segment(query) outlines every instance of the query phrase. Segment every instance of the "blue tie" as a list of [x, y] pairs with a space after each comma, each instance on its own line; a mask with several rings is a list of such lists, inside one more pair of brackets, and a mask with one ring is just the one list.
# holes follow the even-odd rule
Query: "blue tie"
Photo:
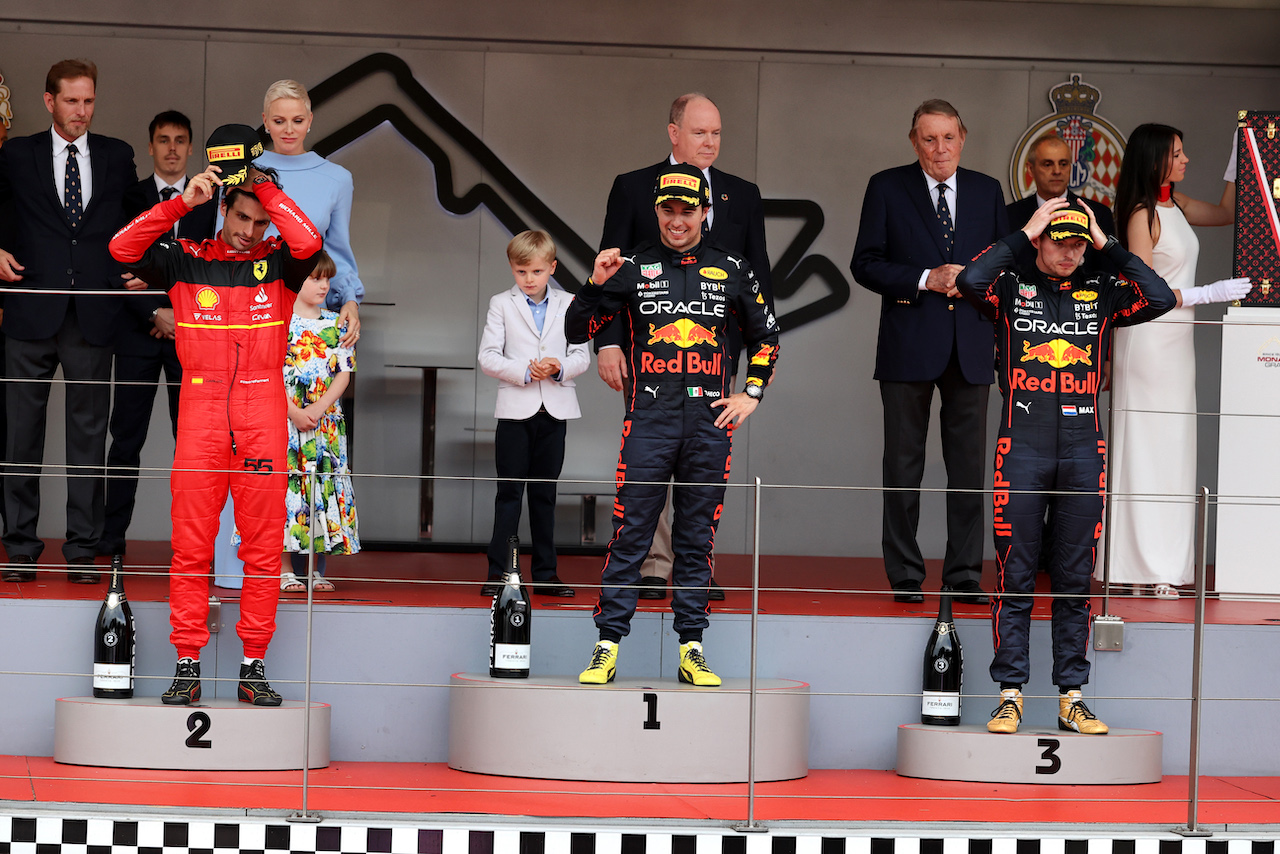
[[80, 224], [83, 214], [83, 204], [80, 174], [77, 157], [79, 152], [74, 142], [67, 147], [67, 160], [65, 169], [64, 188], [64, 204], [65, 214], [70, 225], [75, 228]]

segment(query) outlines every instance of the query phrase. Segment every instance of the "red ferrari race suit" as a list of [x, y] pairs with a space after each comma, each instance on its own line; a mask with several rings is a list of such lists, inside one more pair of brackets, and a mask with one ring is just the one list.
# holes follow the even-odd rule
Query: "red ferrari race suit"
[[1051, 584], [1055, 597], [1052, 604], [1053, 684], [1076, 687], [1088, 682], [1090, 664], [1086, 657], [1090, 607], [1088, 596], [1101, 526], [1105, 491], [1105, 441], [1099, 425], [1098, 394], [1102, 367], [1109, 358], [1113, 328], [1153, 320], [1175, 307], [1175, 298], [1165, 281], [1112, 237], [1101, 252], [1122, 274], [1076, 272], [1068, 279], [1053, 278], [1034, 267], [1019, 269], [1014, 257], [1031, 249], [1025, 233], [1018, 231], [996, 242], [965, 268], [956, 281], [960, 292], [995, 322], [998, 379], [1004, 399], [996, 450], [994, 484], [994, 538], [998, 571], [995, 594], [991, 601], [995, 653], [989, 672], [996, 683], [1024, 685], [1029, 677], [1029, 622], [1047, 503], [1052, 505], [1054, 522], [1047, 543]]
[[183, 371], [174, 470], [171, 478], [173, 559], [170, 573], [171, 638], [179, 657], [197, 658], [207, 642], [208, 585], [218, 519], [230, 488], [242, 541], [238, 551], [246, 572], [237, 631], [248, 658], [263, 658], [275, 629], [286, 492], [287, 411], [282, 369], [294, 296], [312, 270], [323, 240], [299, 207], [273, 183], [263, 182], [251, 188], [283, 236], [267, 238], [247, 251], [234, 250], [220, 236], [200, 242], [164, 236], [189, 209], [180, 197], [161, 202], [126, 225], [110, 242], [110, 253], [150, 287], [168, 289], [175, 311], [177, 352]]
[[682, 643], [703, 638], [712, 568], [709, 560], [729, 474], [732, 427], [714, 426], [721, 409], [710, 405], [730, 394], [730, 358], [726, 331], [729, 315], [736, 316], [748, 349], [748, 383], [767, 384], [777, 357], [779, 332], [773, 310], [747, 262], [704, 242], [684, 253], [645, 243], [634, 251], [602, 286], [585, 283], [566, 312], [565, 329], [569, 343], [584, 343], [618, 314], [631, 342], [628, 369], [634, 381], [625, 419], [616, 477], [614, 533], [602, 573], [602, 587], [594, 618], [602, 640], [618, 641], [627, 634], [637, 603], [641, 565], [648, 554], [670, 479], [680, 484], [673, 488], [673, 626]]

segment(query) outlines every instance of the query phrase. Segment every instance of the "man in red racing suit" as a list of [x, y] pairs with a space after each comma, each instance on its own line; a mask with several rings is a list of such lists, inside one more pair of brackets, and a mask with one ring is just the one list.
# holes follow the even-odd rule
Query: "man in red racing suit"
[[[1144, 263], [1102, 232], [1088, 207], [1061, 198], [1044, 204], [1023, 229], [999, 240], [966, 267], [955, 282], [964, 296], [995, 321], [998, 377], [1004, 400], [995, 458], [994, 493], [994, 537], [998, 570], [996, 592], [991, 601], [994, 648], [990, 676], [1001, 685], [1001, 701], [987, 727], [991, 732], [1016, 733], [1022, 712], [1021, 689], [1029, 677], [1029, 627], [1038, 560], [1042, 547], [1049, 550], [1052, 603], [1053, 682], [1060, 688], [1059, 728], [1087, 734], [1104, 734], [1109, 730], [1084, 704], [1080, 688], [1089, 680], [1090, 664], [1086, 657], [1090, 609], [1088, 597], [1105, 496], [1105, 443], [1100, 427], [1098, 400], [1101, 369], [1108, 359], [1113, 328], [1153, 320], [1174, 307], [1175, 297], [1165, 282]], [[1119, 268], [1121, 275], [1078, 270], [1089, 243]], [[1019, 270], [1014, 259], [1028, 248], [1028, 240], [1037, 252], [1035, 266]], [[1041, 543], [1046, 504], [1052, 505], [1055, 524]]]
[[[218, 167], [212, 166], [189, 182], [182, 196], [161, 202], [126, 225], [110, 242], [110, 253], [151, 287], [167, 289], [175, 310], [177, 351], [183, 370], [175, 460], [171, 479], [173, 560], [170, 573], [171, 637], [180, 661], [174, 683], [161, 699], [168, 704], [190, 704], [200, 699], [199, 655], [207, 642], [208, 584], [218, 519], [229, 489], [233, 497], [245, 575], [237, 632], [245, 648], [238, 693], [241, 702], [279, 706], [281, 697], [266, 683], [263, 659], [275, 629], [286, 492], [286, 400], [282, 374], [288, 324], [296, 292], [313, 269], [322, 240], [313, 224], [270, 178], [250, 167], [245, 183], [253, 189], [232, 188], [222, 202], [225, 221], [219, 236], [199, 243], [168, 236], [177, 220], [216, 193]], [[282, 236], [262, 240], [266, 228], [274, 223]]]
[[[583, 684], [604, 684], [614, 679], [618, 644], [627, 633], [637, 604], [641, 566], [646, 559], [673, 474], [673, 627], [680, 639], [679, 680], [701, 686], [719, 686], [721, 679], [707, 667], [700, 642], [707, 623], [707, 602], [712, 570], [710, 555], [729, 474], [732, 429], [754, 411], [771, 376], [777, 355], [778, 329], [773, 310], [746, 261], [700, 239], [710, 200], [704, 175], [695, 166], [677, 165], [660, 172], [655, 190], [655, 208], [662, 245], [643, 244], [625, 257], [615, 248], [603, 250], [596, 259], [592, 278], [581, 288], [565, 314], [566, 339], [572, 344], [586, 341], [617, 315], [631, 340], [630, 368], [634, 381], [627, 408], [617, 469], [613, 535], [603, 570], [600, 597], [594, 614], [599, 636], [589, 667], [579, 675]], [[748, 367], [744, 391], [731, 395], [726, 327], [730, 314], [736, 316], [747, 345]]]

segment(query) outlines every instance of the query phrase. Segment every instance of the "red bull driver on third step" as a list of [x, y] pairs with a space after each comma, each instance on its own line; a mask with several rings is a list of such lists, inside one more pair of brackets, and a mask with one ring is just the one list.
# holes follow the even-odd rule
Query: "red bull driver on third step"
[[[566, 336], [570, 343], [583, 343], [618, 314], [631, 338], [629, 369], [635, 379], [624, 422], [616, 478], [614, 532], [602, 572], [602, 588], [594, 617], [600, 636], [581, 683], [602, 684], [614, 679], [619, 642], [626, 635], [637, 604], [641, 566], [648, 553], [673, 474], [673, 626], [680, 639], [679, 680], [699, 686], [718, 686], [722, 680], [708, 667], [702, 649], [712, 568], [710, 557], [730, 469], [731, 433], [754, 411], [771, 376], [778, 351], [778, 328], [771, 303], [764, 297], [748, 263], [701, 240], [710, 198], [706, 180], [698, 168], [678, 164], [659, 174], [654, 192], [661, 246], [644, 243], [626, 257], [616, 247], [599, 253], [591, 279], [581, 288], [566, 314]], [[746, 342], [748, 369], [744, 391], [731, 395], [725, 323], [735, 314]]]
[[[1043, 204], [1023, 229], [995, 243], [964, 269], [955, 283], [964, 296], [995, 321], [999, 381], [1004, 400], [995, 457], [994, 530], [998, 575], [992, 603], [994, 656], [989, 673], [1001, 686], [1001, 701], [987, 727], [992, 733], [1016, 733], [1022, 714], [1022, 688], [1029, 676], [1029, 622], [1040, 548], [1050, 549], [1049, 572], [1055, 597], [1052, 607], [1053, 680], [1060, 690], [1059, 729], [1105, 735], [1109, 728], [1085, 706], [1080, 692], [1091, 671], [1086, 655], [1090, 610], [1088, 595], [1101, 527], [1105, 488], [1105, 447], [1097, 404], [1101, 370], [1109, 356], [1113, 328], [1153, 320], [1173, 308], [1176, 299], [1164, 280], [1100, 229], [1088, 207], [1061, 199]], [[1089, 243], [1114, 263], [1122, 275], [1080, 273], [1079, 266]], [[1017, 269], [1014, 259], [1029, 243], [1037, 252], [1034, 268]], [[1042, 545], [1042, 530], [1047, 502], [1053, 504], [1055, 525]]]

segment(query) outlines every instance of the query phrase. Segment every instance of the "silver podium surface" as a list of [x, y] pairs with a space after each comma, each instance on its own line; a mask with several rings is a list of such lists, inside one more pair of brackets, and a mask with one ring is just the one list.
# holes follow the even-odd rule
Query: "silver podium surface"
[[947, 727], [909, 724], [898, 727], [897, 750], [897, 772], [900, 776], [953, 781], [1046, 784], [1131, 784], [1160, 782], [1162, 775], [1162, 732], [1114, 728], [1106, 735], [1083, 735], [1054, 728], [1023, 725], [1016, 734], [992, 734], [982, 724]]
[[[704, 783], [744, 782], [748, 779], [749, 679], [726, 679], [720, 688], [701, 688], [668, 679], [619, 679], [607, 685], [583, 686], [574, 675], [501, 680], [484, 674], [455, 673], [450, 679], [448, 767], [485, 774], [531, 778], [625, 782]], [[808, 774], [809, 685], [801, 681], [760, 678], [757, 682], [757, 750], [754, 775], [759, 782], [802, 778]]]
[[[184, 770], [295, 770], [303, 768], [304, 702], [286, 700], [278, 707], [253, 706], [231, 699], [209, 699], [192, 706], [166, 706], [156, 696], [116, 700], [76, 697], [56, 700], [54, 761], [61, 763], [87, 766]], [[323, 768], [329, 764], [331, 706], [313, 701], [311, 705], [310, 743], [307, 758], [309, 768]]]

